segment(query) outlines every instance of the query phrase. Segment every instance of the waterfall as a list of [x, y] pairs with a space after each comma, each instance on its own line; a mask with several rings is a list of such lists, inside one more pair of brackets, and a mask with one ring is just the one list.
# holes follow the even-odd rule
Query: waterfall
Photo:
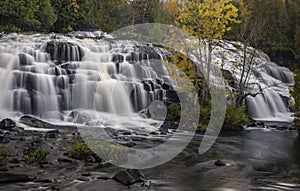
[[[290, 94], [289, 89], [294, 84], [293, 73], [288, 68], [282, 67], [272, 62], [266, 54], [251, 47], [247, 47], [247, 53], [255, 52], [252, 65], [250, 68], [246, 68], [246, 74], [249, 70], [249, 77], [246, 85], [248, 88], [245, 93], [250, 92], [257, 96], [248, 96], [246, 99], [249, 117], [255, 121], [264, 122], [291, 122], [293, 119], [293, 113], [289, 111]], [[215, 49], [213, 55], [213, 60], [232, 77], [234, 81], [241, 78], [242, 73], [243, 53], [241, 50], [242, 44], [237, 42], [221, 41], [219, 45]], [[229, 89], [234, 92], [238, 88], [233, 81]]]
[[[43, 34], [29, 35], [9, 34], [3, 36], [0, 40], [0, 117], [29, 115], [33, 115], [50, 120], [69, 120], [72, 114], [81, 112], [86, 113], [99, 112], [101, 117], [111, 118], [111, 114], [126, 117], [134, 116], [138, 112], [146, 110], [153, 101], [158, 100], [166, 102], [174, 100], [174, 91], [162, 62], [162, 53], [167, 51], [149, 44], [123, 40], [113, 40], [111, 36], [101, 32], [73, 32], [66, 36], [57, 34], [41, 35]], [[247, 101], [248, 110], [250, 118], [259, 121], [292, 121], [291, 114], [288, 110], [289, 88], [293, 83], [293, 74], [290, 70], [272, 63], [266, 54], [258, 51], [254, 58], [254, 68], [250, 73], [248, 84], [256, 84], [264, 91], [254, 97], [248, 96]], [[239, 43], [226, 41], [221, 41], [213, 52], [212, 61], [233, 75], [233, 79], [239, 79], [242, 73], [238, 64], [242, 58], [242, 51], [238, 49]], [[232, 92], [237, 88], [236, 85], [229, 88]], [[247, 91], [256, 91], [254, 87]], [[249, 47], [249, 51], [254, 50]]]
[[[172, 87], [164, 80], [166, 73], [160, 68], [156, 70], [157, 64], [162, 68], [161, 56], [149, 45], [139, 43], [130, 41], [111, 41], [103, 39], [93, 40], [95, 39], [73, 38], [77, 33], [71, 34], [71, 37], [56, 34], [27, 36], [15, 34], [10, 34], [6, 35], [0, 39], [0, 75], [1, 81], [0, 104], [1, 118], [10, 116], [14, 117], [25, 115], [32, 115], [49, 120], [70, 120], [70, 116], [73, 111], [85, 113], [90, 113], [99, 112], [101, 117], [113, 115], [128, 116], [134, 117], [137, 112], [147, 109], [153, 100], [167, 101], [166, 94], [167, 89], [162, 88], [164, 83], [166, 88]], [[105, 33], [97, 33], [95, 37]]]
[[263, 94], [260, 94], [254, 97], [248, 97], [247, 101], [248, 105], [249, 117], [257, 121], [271, 121], [288, 122], [292, 120], [291, 115], [289, 111], [287, 106], [285, 105], [283, 100], [277, 92], [271, 89], [267, 89], [263, 91]]

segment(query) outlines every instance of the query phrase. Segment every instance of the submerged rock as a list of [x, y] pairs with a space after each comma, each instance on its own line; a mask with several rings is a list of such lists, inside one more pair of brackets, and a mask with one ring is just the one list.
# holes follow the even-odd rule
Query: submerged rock
[[226, 166], [226, 163], [222, 162], [224, 161], [218, 160], [214, 163], [216, 166]]

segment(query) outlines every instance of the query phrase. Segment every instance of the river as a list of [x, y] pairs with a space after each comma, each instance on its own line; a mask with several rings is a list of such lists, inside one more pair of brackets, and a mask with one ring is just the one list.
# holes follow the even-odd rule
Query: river
[[[162, 166], [149, 170], [154, 176], [161, 175], [162, 179], [170, 180], [175, 183], [173, 188], [165, 188], [168, 190], [224, 190], [300, 190], [300, 140], [297, 132], [291, 131], [283, 131], [253, 128], [249, 128], [241, 132], [228, 132], [222, 133], [209, 151], [203, 155], [198, 156], [196, 147], [203, 136], [196, 136], [192, 144], [179, 156], [172, 161]], [[219, 159], [227, 163], [227, 166], [221, 167], [215, 167], [214, 162]]]

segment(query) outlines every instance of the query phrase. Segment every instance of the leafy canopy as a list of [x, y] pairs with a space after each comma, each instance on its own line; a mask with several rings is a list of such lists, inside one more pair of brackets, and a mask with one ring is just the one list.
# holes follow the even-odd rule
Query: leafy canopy
[[240, 23], [237, 19], [238, 15], [238, 10], [231, 2], [231, 0], [217, 0], [219, 1], [211, 0], [194, 0], [190, 1], [186, 0], [182, 0], [184, 6], [180, 7], [179, 15], [176, 20], [176, 23], [184, 29], [185, 31], [190, 33], [195, 36], [199, 39], [210, 39], [208, 40], [217, 39], [221, 39], [225, 33], [231, 30], [231, 23]]

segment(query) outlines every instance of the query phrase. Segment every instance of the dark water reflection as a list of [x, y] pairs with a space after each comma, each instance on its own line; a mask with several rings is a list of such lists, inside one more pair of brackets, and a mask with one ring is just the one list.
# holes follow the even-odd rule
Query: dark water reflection
[[[300, 190], [300, 140], [297, 132], [260, 129], [253, 128], [240, 132], [230, 132], [222, 133], [218, 138], [216, 142], [208, 152], [202, 155], [197, 155], [198, 147], [202, 139], [201, 135], [196, 136], [190, 146], [177, 157], [171, 161], [161, 166], [151, 169], [145, 171], [148, 176], [155, 180], [170, 182], [170, 185], [159, 186], [159, 184], [152, 189], [155, 190], [189, 190], [193, 191], [200, 190]], [[214, 162], [219, 159], [226, 162], [229, 166], [221, 167], [214, 166]]]

